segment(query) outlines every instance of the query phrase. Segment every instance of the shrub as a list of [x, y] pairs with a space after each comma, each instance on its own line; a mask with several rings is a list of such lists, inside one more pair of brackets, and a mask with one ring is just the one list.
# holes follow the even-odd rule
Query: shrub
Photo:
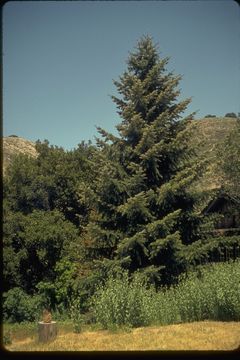
[[169, 298], [169, 306], [173, 307], [172, 299], [174, 298], [176, 307], [178, 310], [182, 322], [198, 321], [207, 319], [211, 320], [226, 321], [238, 321], [240, 318], [240, 263], [236, 261], [237, 262], [222, 263], [211, 265], [206, 265], [198, 268], [197, 271], [190, 273], [186, 279], [182, 279], [176, 287], [171, 291], [174, 291], [174, 297]]
[[12, 337], [10, 332], [8, 331], [6, 332], [4, 332], [3, 337], [3, 344], [4, 346], [9, 345], [13, 344], [12, 343]]
[[178, 304], [176, 300], [176, 292], [174, 287], [167, 289], [168, 288], [164, 288], [157, 292], [154, 297], [152, 303], [152, 324], [158, 324], [165, 325], [170, 324], [177, 323], [181, 322], [181, 318], [179, 312]]
[[151, 301], [154, 293], [153, 289], [147, 289], [142, 279], [136, 274], [132, 282], [129, 278], [127, 272], [123, 272], [120, 276], [116, 277], [110, 276], [104, 286], [99, 287], [92, 299], [92, 310], [97, 322], [101, 324], [105, 328], [110, 328], [114, 325], [120, 326], [124, 325], [131, 326], [135, 326], [148, 325], [151, 321]]
[[92, 310], [97, 322], [105, 328], [111, 329], [115, 326], [143, 326], [153, 324], [169, 324], [204, 320], [235, 321], [240, 321], [240, 261], [224, 263], [200, 266], [196, 269], [188, 274], [181, 277], [178, 284], [169, 288], [162, 288], [157, 292], [152, 287], [148, 288], [141, 278], [137, 275], [131, 281], [126, 273], [116, 278], [110, 276], [104, 286], [99, 287], [92, 299]]
[[216, 115], [213, 115], [209, 114], [204, 117], [206, 118], [216, 118]]
[[55, 277], [54, 281], [40, 281], [36, 286], [37, 290], [44, 300], [44, 307], [50, 307], [57, 314], [58, 314], [61, 318], [69, 307], [69, 299], [73, 296], [75, 288], [75, 284], [76, 264], [71, 262], [68, 259], [64, 258], [57, 262], [54, 269], [55, 273]]
[[70, 317], [73, 323], [75, 333], [80, 333], [82, 329], [83, 319], [81, 312], [80, 303], [80, 302], [78, 298], [74, 298], [76, 299], [73, 299], [70, 305]]
[[237, 118], [237, 115], [233, 112], [229, 113], [227, 113], [226, 112], [225, 117]]
[[41, 308], [41, 297], [37, 295], [31, 296], [25, 293], [21, 288], [16, 287], [3, 294], [3, 314], [4, 320], [11, 322], [15, 322], [32, 321], [36, 320], [39, 316]]

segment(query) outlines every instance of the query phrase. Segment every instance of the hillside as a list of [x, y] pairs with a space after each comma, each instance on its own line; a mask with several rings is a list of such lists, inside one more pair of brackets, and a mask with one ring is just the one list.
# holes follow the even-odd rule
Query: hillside
[[225, 140], [227, 134], [235, 127], [237, 120], [236, 118], [228, 118], [224, 117], [222, 118], [206, 118], [198, 120], [193, 120], [194, 123], [197, 123], [196, 132], [196, 137], [200, 136], [204, 141], [204, 144], [205, 148], [209, 148], [210, 151], [212, 151], [214, 146], [215, 145], [219, 142], [221, 142]]
[[[200, 182], [198, 186], [212, 188], [218, 187], [220, 181], [216, 166], [217, 155], [216, 154], [216, 145], [217, 145], [223, 142], [227, 135], [235, 126], [237, 120], [234, 118], [205, 118], [200, 120], [193, 120], [194, 129], [194, 134], [191, 140], [194, 145], [198, 144], [200, 150], [198, 155], [200, 156], [206, 152], [206, 156], [212, 160], [210, 166]], [[35, 157], [37, 156], [37, 152], [35, 148], [35, 144], [32, 142], [23, 138], [14, 136], [3, 137], [3, 172], [5, 175], [8, 165], [12, 162], [13, 156], [20, 153]]]
[[35, 144], [32, 142], [23, 138], [15, 136], [9, 136], [7, 137], [3, 137], [3, 173], [5, 176], [7, 168], [12, 161], [14, 156], [18, 154], [25, 154], [30, 156], [35, 157], [37, 156], [37, 152], [35, 148]]
[[210, 162], [202, 176], [194, 185], [196, 190], [200, 191], [205, 190], [209, 190], [219, 188], [221, 185], [221, 175], [219, 171], [218, 160], [219, 162], [219, 150], [219, 146], [224, 143], [227, 136], [234, 128], [236, 126], [237, 120], [236, 118], [227, 118], [206, 118], [199, 120], [193, 120], [194, 130], [194, 134], [190, 141], [195, 145], [193, 146], [198, 146], [198, 158], [202, 157], [207, 158]]

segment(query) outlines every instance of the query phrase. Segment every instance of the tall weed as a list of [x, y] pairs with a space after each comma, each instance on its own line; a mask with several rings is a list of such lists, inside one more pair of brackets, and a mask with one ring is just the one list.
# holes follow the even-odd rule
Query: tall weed
[[92, 309], [96, 319], [104, 328], [109, 328], [114, 324], [118, 326], [126, 325], [129, 326], [135, 326], [148, 325], [151, 321], [151, 307], [152, 297], [155, 295], [153, 289], [147, 289], [146, 286], [141, 278], [136, 276], [131, 282], [126, 271], [119, 277], [110, 276], [105, 285], [100, 287], [92, 299]]
[[182, 322], [186, 322], [206, 320], [235, 321], [240, 320], [240, 261], [224, 263], [201, 266], [178, 280], [178, 285], [156, 291], [152, 288], [147, 287], [140, 277], [136, 276], [131, 282], [126, 272], [122, 276], [115, 278], [111, 275], [104, 286], [99, 287], [92, 299], [92, 310], [96, 320], [99, 323], [105, 328], [110, 328], [114, 325], [119, 326], [125, 325], [130, 326], [144, 326], [152, 324], [170, 324]]

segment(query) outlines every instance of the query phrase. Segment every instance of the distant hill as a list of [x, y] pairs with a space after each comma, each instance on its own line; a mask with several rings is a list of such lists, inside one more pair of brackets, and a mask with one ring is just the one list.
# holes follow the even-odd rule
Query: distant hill
[[190, 140], [194, 145], [198, 145], [199, 151], [198, 157], [204, 156], [210, 160], [210, 163], [200, 180], [196, 181], [198, 182], [193, 185], [200, 191], [205, 190], [216, 189], [221, 186], [221, 175], [219, 171], [218, 163], [218, 159], [219, 155], [217, 149], [219, 145], [223, 144], [226, 139], [227, 135], [233, 130], [237, 123], [237, 118], [228, 118], [225, 117], [221, 118], [206, 118], [199, 120], [193, 120], [193, 124], [195, 127], [193, 136]]
[[227, 118], [223, 117], [225, 118], [206, 118], [199, 120], [193, 120], [193, 122], [197, 124], [196, 129], [196, 138], [200, 137], [203, 142], [203, 146], [205, 150], [207, 147], [209, 151], [212, 151], [216, 144], [224, 141], [229, 132], [229, 131], [233, 130], [236, 125], [237, 121], [237, 118]]
[[[233, 129], [236, 124], [237, 120], [236, 118], [227, 118], [206, 118], [198, 120], [193, 120], [192, 123], [194, 126], [194, 132], [192, 138], [188, 141], [199, 145], [199, 157], [205, 153], [211, 161], [211, 163], [203, 177], [195, 186], [198, 186], [200, 190], [219, 187], [220, 183], [220, 180], [216, 165], [217, 155], [216, 150], [216, 146], [224, 141], [229, 132]], [[3, 173], [5, 174], [7, 169], [13, 158], [13, 156], [20, 153], [35, 157], [38, 155], [35, 147], [35, 143], [20, 137], [13, 135], [3, 138]]]
[[17, 154], [25, 154], [33, 157], [37, 157], [37, 152], [35, 147], [35, 143], [20, 137], [14, 135], [6, 137], [3, 137], [3, 173], [5, 176], [7, 168], [12, 161], [14, 156]]

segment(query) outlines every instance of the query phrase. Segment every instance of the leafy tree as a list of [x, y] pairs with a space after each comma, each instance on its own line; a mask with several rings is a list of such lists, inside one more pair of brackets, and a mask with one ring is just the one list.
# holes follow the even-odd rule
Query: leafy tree
[[5, 215], [3, 226], [3, 287], [5, 292], [11, 288], [16, 287], [20, 287], [25, 291], [30, 294], [35, 292], [40, 281], [47, 281], [54, 282], [56, 278], [56, 269], [57, 263], [65, 257], [69, 258], [72, 261], [77, 261], [75, 251], [71, 252], [71, 248], [74, 249], [74, 244], [80, 246], [80, 242], [77, 229], [73, 224], [63, 218], [65, 217], [57, 210], [51, 211], [44, 211], [35, 210], [31, 214], [27, 215], [19, 213], [9, 213]]
[[77, 274], [77, 266], [76, 262], [70, 261], [68, 257], [63, 257], [57, 262], [54, 268], [55, 275], [54, 278], [54, 282], [48, 280], [40, 281], [37, 285], [38, 292], [41, 294], [43, 299], [45, 299], [45, 307], [48, 307], [56, 309], [61, 312], [63, 312], [69, 307], [71, 298], [75, 295], [75, 281]]
[[169, 58], [160, 59], [157, 49], [149, 36], [141, 38], [135, 51], [130, 54], [127, 64], [129, 66], [119, 80], [114, 82], [122, 98], [112, 97], [123, 120], [117, 127], [119, 137], [113, 135], [100, 128], [98, 130], [105, 140], [97, 139], [100, 148], [99, 161], [99, 177], [95, 184], [95, 206], [90, 214], [90, 221], [86, 229], [85, 244], [91, 254], [108, 268], [118, 264], [128, 267], [132, 272], [140, 269], [152, 279], [160, 279], [166, 283], [170, 282], [185, 268], [184, 251], [187, 252], [187, 245], [199, 238], [198, 227], [201, 222], [201, 216], [194, 210], [195, 196], [188, 191], [189, 186], [201, 170], [201, 163], [192, 163], [187, 140], [191, 133], [189, 125], [190, 116], [184, 119], [180, 118], [191, 99], [176, 102], [180, 92], [177, 87], [181, 78], [165, 71]]
[[[48, 303], [51, 307], [68, 305], [68, 296], [74, 291], [75, 279], [78, 284], [78, 275], [90, 267], [83, 261], [84, 251], [79, 236], [88, 222], [89, 210], [88, 192], [91, 192], [90, 186], [96, 175], [92, 170], [94, 162], [96, 149], [91, 143], [81, 142], [76, 149], [67, 152], [58, 147], [50, 146], [47, 140], [42, 143], [38, 141], [35, 145], [39, 155], [36, 159], [23, 155], [17, 155], [4, 178], [3, 236], [4, 284], [4, 291], [17, 287], [21, 288], [28, 293], [41, 292]], [[68, 284], [63, 285], [64, 279], [69, 279]], [[71, 269], [66, 265], [71, 263]], [[85, 289], [83, 295], [87, 298]], [[80, 288], [84, 286], [80, 282]]]
[[27, 294], [19, 287], [11, 288], [7, 293], [3, 293], [3, 314], [4, 320], [11, 322], [35, 321], [39, 319], [41, 308], [41, 304], [42, 300], [39, 295], [31, 296]]
[[11, 167], [9, 168], [7, 176], [4, 180], [4, 196], [7, 200], [12, 211], [19, 211], [25, 214], [29, 214], [34, 210], [50, 210], [57, 209], [63, 213], [65, 217], [76, 225], [82, 227], [87, 222], [88, 210], [81, 198], [83, 190], [83, 184], [86, 182], [91, 182], [92, 173], [91, 168], [91, 159], [95, 150], [91, 144], [81, 143], [76, 150], [65, 152], [62, 148], [51, 146], [45, 140], [42, 144], [39, 140], [35, 145], [39, 155], [36, 159], [30, 158], [25, 155], [20, 155], [16, 156]]

